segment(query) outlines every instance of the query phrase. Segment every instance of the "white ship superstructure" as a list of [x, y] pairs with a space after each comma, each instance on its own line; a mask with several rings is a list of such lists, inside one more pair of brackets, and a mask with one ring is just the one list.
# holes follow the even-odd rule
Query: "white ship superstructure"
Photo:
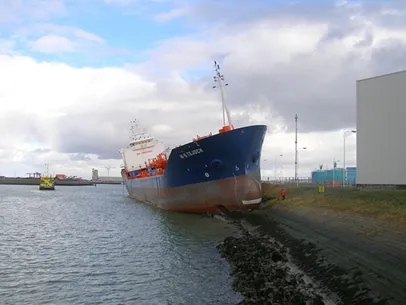
[[128, 172], [131, 171], [144, 168], [148, 165], [149, 161], [154, 159], [158, 155], [165, 151], [165, 146], [163, 142], [157, 140], [148, 133], [146, 131], [144, 128], [142, 129], [138, 126], [138, 122], [135, 120], [131, 121], [130, 136], [130, 141], [127, 147], [122, 150], [124, 164], [125, 168]]

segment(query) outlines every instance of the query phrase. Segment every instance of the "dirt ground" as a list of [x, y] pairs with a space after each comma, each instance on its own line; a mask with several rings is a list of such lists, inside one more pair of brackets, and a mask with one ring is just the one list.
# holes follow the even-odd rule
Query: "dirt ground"
[[[258, 259], [261, 270], [270, 270], [278, 267], [263, 253], [272, 252], [281, 253], [284, 261], [287, 257], [319, 286], [328, 290], [329, 295], [335, 304], [353, 305], [387, 304], [406, 305], [406, 227], [403, 223], [402, 216], [393, 221], [393, 210], [382, 218], [378, 212], [384, 207], [391, 205], [401, 205], [402, 195], [391, 202], [383, 202], [388, 195], [363, 195], [376, 200], [369, 200], [375, 208], [366, 207], [370, 212], [356, 211], [359, 204], [347, 201], [345, 208], [337, 207], [339, 200], [328, 206], [310, 199], [314, 197], [314, 190], [309, 190], [306, 196], [295, 195], [288, 191], [291, 197], [285, 201], [277, 200], [270, 204], [265, 204], [264, 208], [250, 213], [233, 213], [228, 216], [236, 220], [245, 221], [258, 228], [274, 241], [269, 242], [269, 250], [263, 250], [264, 237], [253, 243], [246, 239], [228, 241], [228, 252], [223, 249], [223, 253], [234, 267], [236, 280], [236, 290], [245, 295], [240, 286], [251, 287], [246, 291], [251, 298], [257, 294], [259, 288], [249, 282], [254, 282], [251, 275], [245, 271], [254, 269], [248, 258], [258, 251], [263, 257]], [[297, 303], [282, 298], [273, 302], [256, 299], [257, 304], [328, 304], [319, 300], [317, 291], [309, 295], [299, 294], [308, 288], [299, 281], [290, 284], [290, 295], [297, 295]], [[272, 276], [263, 282], [265, 286], [285, 285], [283, 281], [278, 283]], [[365, 202], [365, 198], [359, 200], [360, 196], [358, 192], [343, 198], [358, 198], [358, 202]], [[245, 257], [245, 262], [238, 268], [235, 263]], [[254, 304], [255, 302], [247, 302], [243, 304]], [[277, 288], [273, 293], [279, 293]], [[255, 279], [260, 275], [256, 274]]]

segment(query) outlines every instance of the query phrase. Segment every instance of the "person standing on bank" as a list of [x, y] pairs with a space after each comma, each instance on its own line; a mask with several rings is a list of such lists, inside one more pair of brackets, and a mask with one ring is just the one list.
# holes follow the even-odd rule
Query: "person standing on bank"
[[281, 194], [282, 200], [285, 200], [286, 196], [286, 191], [283, 187], [281, 190]]

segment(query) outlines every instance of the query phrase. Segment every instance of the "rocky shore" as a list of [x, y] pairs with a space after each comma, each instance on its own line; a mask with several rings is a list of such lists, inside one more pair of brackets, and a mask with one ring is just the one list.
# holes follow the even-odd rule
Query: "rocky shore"
[[241, 304], [314, 304], [359, 305], [405, 305], [406, 295], [406, 240], [405, 211], [403, 203], [405, 197], [404, 190], [375, 190], [327, 189], [324, 194], [319, 194], [314, 187], [293, 187], [288, 190], [287, 200], [279, 200], [280, 185], [263, 184], [265, 204], [257, 211], [227, 213], [226, 218], [240, 228], [240, 236], [229, 237], [218, 247], [219, 253], [228, 260], [233, 278], [233, 288], [244, 297]]
[[244, 299], [238, 304], [280, 304], [373, 305], [403, 305], [406, 298], [406, 264], [406, 228], [384, 223], [357, 215], [349, 215], [328, 210], [305, 207], [293, 207], [289, 209], [281, 207], [272, 208], [248, 213], [230, 213], [225, 218], [240, 228], [241, 234], [226, 238], [218, 247], [218, 251], [228, 260], [234, 288]]
[[294, 270], [290, 261], [288, 251], [285, 247], [274, 239], [270, 238], [266, 233], [258, 231], [253, 231], [249, 232], [238, 220], [235, 224], [241, 227], [241, 235], [236, 237], [228, 237], [217, 247], [221, 255], [228, 260], [231, 270], [231, 275], [233, 278], [233, 286], [234, 290], [241, 294], [244, 299], [238, 305], [249, 304], [271, 304], [276, 305], [295, 304], [302, 305], [335, 304], [326, 301], [322, 290], [318, 287], [310, 282], [305, 280], [304, 274]]

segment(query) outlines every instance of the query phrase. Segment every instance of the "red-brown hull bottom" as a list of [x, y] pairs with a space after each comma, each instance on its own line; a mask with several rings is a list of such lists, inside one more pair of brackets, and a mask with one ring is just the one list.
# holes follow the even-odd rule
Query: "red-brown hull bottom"
[[166, 210], [178, 212], [203, 214], [202, 213], [220, 214], [222, 210], [235, 211], [249, 210], [258, 208], [262, 200], [262, 195], [261, 184], [255, 177], [248, 175], [244, 175], [220, 180], [212, 181], [173, 188], [144, 188], [129, 186], [129, 197], [133, 198], [137, 200]]

